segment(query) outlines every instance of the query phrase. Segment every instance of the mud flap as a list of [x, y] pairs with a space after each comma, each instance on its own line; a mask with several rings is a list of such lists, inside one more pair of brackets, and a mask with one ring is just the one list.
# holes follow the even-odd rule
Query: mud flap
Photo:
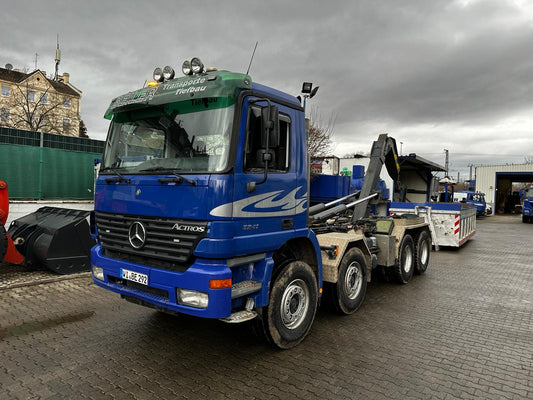
[[36, 267], [45, 267], [59, 274], [67, 274], [90, 271], [90, 249], [95, 245], [95, 240], [91, 238], [87, 218], [91, 212], [82, 210], [74, 210], [52, 207], [42, 207], [35, 212], [13, 221], [8, 232], [15, 243], [17, 250], [26, 258], [26, 265]]

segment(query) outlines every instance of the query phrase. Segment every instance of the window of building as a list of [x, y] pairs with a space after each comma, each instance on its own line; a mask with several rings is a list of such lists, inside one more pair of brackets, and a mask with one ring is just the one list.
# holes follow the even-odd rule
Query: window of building
[[5, 97], [9, 97], [10, 95], [10, 87], [11, 86], [2, 84], [1, 87], [1, 96]]
[[0, 109], [0, 122], [4, 123], [8, 123], [10, 119], [10, 109], [5, 107]]
[[64, 120], [63, 118], [63, 132], [66, 134], [68, 134], [70, 129], [71, 124], [71, 120], [69, 118], [65, 118]]
[[47, 93], [45, 93], [41, 95], [40, 102], [43, 104], [47, 104], [48, 102], [48, 97]]
[[[261, 141], [261, 107], [252, 106], [249, 110], [247, 128], [247, 133], [244, 157], [244, 168], [246, 172], [256, 173], [262, 171], [264, 167], [263, 155], [266, 150], [266, 144]], [[279, 145], [274, 147], [269, 144], [269, 152], [271, 160], [269, 162], [269, 171], [274, 172], [287, 172], [289, 169], [289, 159], [290, 149], [289, 147], [290, 119], [287, 115], [279, 114], [280, 136]]]
[[27, 96], [29, 101], [35, 101], [35, 92], [33, 91], [28, 91]]
[[70, 108], [70, 98], [66, 97], [63, 100], [63, 107], [66, 108]]

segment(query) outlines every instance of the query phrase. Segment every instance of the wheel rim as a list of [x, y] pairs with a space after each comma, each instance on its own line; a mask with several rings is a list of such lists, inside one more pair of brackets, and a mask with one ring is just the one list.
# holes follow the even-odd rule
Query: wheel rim
[[363, 282], [363, 275], [361, 270], [361, 266], [356, 262], [352, 262], [348, 267], [345, 274], [344, 281], [344, 290], [348, 298], [351, 300], [355, 299], [359, 295]]
[[422, 244], [421, 249], [420, 260], [422, 265], [424, 265], [427, 263], [429, 255], [429, 246], [427, 241], [426, 241]]
[[309, 308], [309, 291], [307, 286], [304, 281], [300, 279], [295, 279], [286, 288], [283, 294], [280, 307], [282, 321], [285, 327], [289, 329], [296, 329], [304, 320]]
[[407, 275], [408, 274], [409, 274], [412, 268], [413, 264], [413, 256], [411, 247], [407, 246], [406, 246], [404, 250], [405, 257], [404, 260], [403, 269]]

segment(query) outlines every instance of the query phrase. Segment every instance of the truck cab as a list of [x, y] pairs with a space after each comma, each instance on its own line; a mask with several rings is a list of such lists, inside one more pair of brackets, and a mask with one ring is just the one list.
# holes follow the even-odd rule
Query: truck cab
[[202, 66], [196, 74], [191, 72], [180, 78], [162, 78], [155, 70], [154, 79], [148, 86], [113, 99], [105, 115], [110, 124], [99, 176], [96, 183], [94, 234], [98, 241], [91, 254], [94, 282], [133, 302], [169, 311], [236, 322], [257, 316], [255, 310], [269, 304], [269, 284], [271, 277], [292, 260], [304, 260], [312, 272], [314, 283], [318, 289], [322, 286], [320, 249], [316, 237], [307, 225], [308, 171], [304, 111], [298, 99], [274, 89], [253, 82], [248, 75], [213, 69], [207, 70]]
[[457, 202], [468, 203], [473, 204], [476, 208], [476, 212], [477, 216], [481, 216], [490, 215], [492, 212], [491, 207], [486, 204], [485, 197], [483, 193], [473, 191], [465, 190], [461, 190], [454, 193], [454, 201]]
[[529, 184], [524, 188], [520, 190], [522, 199], [523, 197], [522, 210], [522, 223], [533, 222], [533, 185]]

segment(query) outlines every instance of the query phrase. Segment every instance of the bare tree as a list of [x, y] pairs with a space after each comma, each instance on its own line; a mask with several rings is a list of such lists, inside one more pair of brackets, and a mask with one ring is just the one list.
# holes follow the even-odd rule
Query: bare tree
[[336, 117], [332, 114], [326, 124], [323, 124], [316, 109], [312, 109], [309, 120], [309, 129], [307, 143], [309, 153], [311, 157], [322, 157], [331, 155], [333, 148], [333, 142], [332, 138]]
[[44, 91], [40, 90], [38, 91], [31, 89], [28, 83], [23, 87], [17, 85], [17, 89], [10, 98], [11, 120], [15, 128], [26, 129], [33, 131], [42, 131], [61, 134], [63, 128], [59, 124], [60, 119], [58, 110], [63, 104], [63, 100], [58, 96], [49, 94], [50, 85]]
[[533, 164], [533, 156], [525, 156], [524, 158], [524, 162], [527, 164]]
[[88, 134], [87, 133], [87, 129], [85, 125], [83, 120], [80, 119], [79, 124], [79, 137], [85, 138], [89, 138]]

